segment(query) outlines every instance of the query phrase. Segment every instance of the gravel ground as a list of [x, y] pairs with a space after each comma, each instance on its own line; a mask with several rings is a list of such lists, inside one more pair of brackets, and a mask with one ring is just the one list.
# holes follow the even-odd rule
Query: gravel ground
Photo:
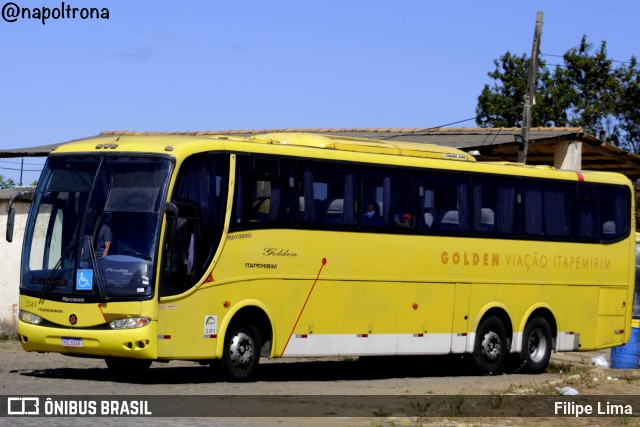
[[[178, 418], [99, 418], [102, 425], [205, 425], [228, 426], [354, 425], [375, 426], [426, 425], [640, 425], [640, 373], [639, 369], [617, 370], [592, 366], [592, 358], [599, 356], [609, 357], [609, 351], [554, 354], [549, 369], [542, 375], [529, 375], [516, 372], [494, 376], [478, 376], [464, 359], [448, 357], [369, 358], [361, 360], [346, 358], [263, 360], [256, 380], [248, 383], [227, 383], [214, 369], [191, 362], [154, 363], [147, 374], [137, 378], [113, 379], [102, 360], [67, 357], [59, 354], [24, 353], [17, 341], [0, 341], [0, 387], [4, 396], [93, 396], [98, 399], [136, 396], [141, 399], [163, 396], [161, 412], [175, 410], [180, 404], [176, 398], [198, 395], [212, 403], [207, 409], [218, 407], [222, 413], [234, 417]], [[592, 418], [548, 414], [548, 400], [566, 399], [560, 394], [575, 390], [581, 399], [592, 399], [603, 404], [621, 398], [631, 404], [634, 414]], [[0, 418], [0, 425], [86, 425], [88, 418], [13, 418]], [[481, 417], [463, 417], [467, 407], [480, 407]], [[301, 417], [307, 409], [317, 417]], [[519, 406], [515, 417], [512, 405]], [[196, 398], [186, 397], [188, 402]]]

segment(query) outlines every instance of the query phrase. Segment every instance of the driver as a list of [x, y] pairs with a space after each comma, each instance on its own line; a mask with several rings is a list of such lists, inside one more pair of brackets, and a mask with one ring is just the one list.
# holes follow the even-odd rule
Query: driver
[[[111, 213], [105, 213], [103, 222], [98, 233], [96, 244], [95, 257], [97, 258], [101, 258], [108, 255], [111, 247], [112, 237], [112, 232], [110, 226], [106, 223], [111, 221]], [[82, 258], [81, 268], [88, 268], [91, 264], [89, 243], [91, 240], [93, 228], [94, 229], [99, 217], [97, 210], [92, 209], [87, 216], [87, 228], [85, 231], [85, 236], [83, 237]]]
[[97, 243], [96, 257], [98, 258], [107, 256], [111, 245], [112, 237], [112, 232], [110, 226], [108, 225], [111, 221], [113, 215], [109, 212], [104, 214], [104, 222], [100, 228], [100, 230], [98, 234]]

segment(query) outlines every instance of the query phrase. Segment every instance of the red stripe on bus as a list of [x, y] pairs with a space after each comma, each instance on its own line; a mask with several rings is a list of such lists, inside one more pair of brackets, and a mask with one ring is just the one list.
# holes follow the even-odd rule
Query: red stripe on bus
[[294, 333], [296, 327], [300, 319], [305, 308], [318, 280], [323, 268], [327, 264], [327, 259], [323, 257], [321, 265], [314, 282], [301, 309], [297, 319], [287, 340], [283, 349], [282, 354], [284, 354], [290, 340]]

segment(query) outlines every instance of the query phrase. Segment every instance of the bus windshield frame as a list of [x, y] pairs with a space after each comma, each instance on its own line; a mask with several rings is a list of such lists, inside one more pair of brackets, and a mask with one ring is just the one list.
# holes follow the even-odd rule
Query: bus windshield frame
[[25, 233], [20, 290], [22, 294], [53, 300], [72, 302], [84, 302], [149, 299], [155, 294], [154, 274], [158, 260], [158, 247], [167, 191], [174, 163], [166, 156], [59, 155], [49, 157], [36, 191]]

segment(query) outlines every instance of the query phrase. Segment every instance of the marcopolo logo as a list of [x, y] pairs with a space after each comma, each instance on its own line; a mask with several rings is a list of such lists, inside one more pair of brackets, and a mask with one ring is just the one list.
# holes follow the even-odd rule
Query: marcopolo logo
[[7, 404], [7, 415], [40, 415], [40, 402], [38, 397], [9, 397]]

